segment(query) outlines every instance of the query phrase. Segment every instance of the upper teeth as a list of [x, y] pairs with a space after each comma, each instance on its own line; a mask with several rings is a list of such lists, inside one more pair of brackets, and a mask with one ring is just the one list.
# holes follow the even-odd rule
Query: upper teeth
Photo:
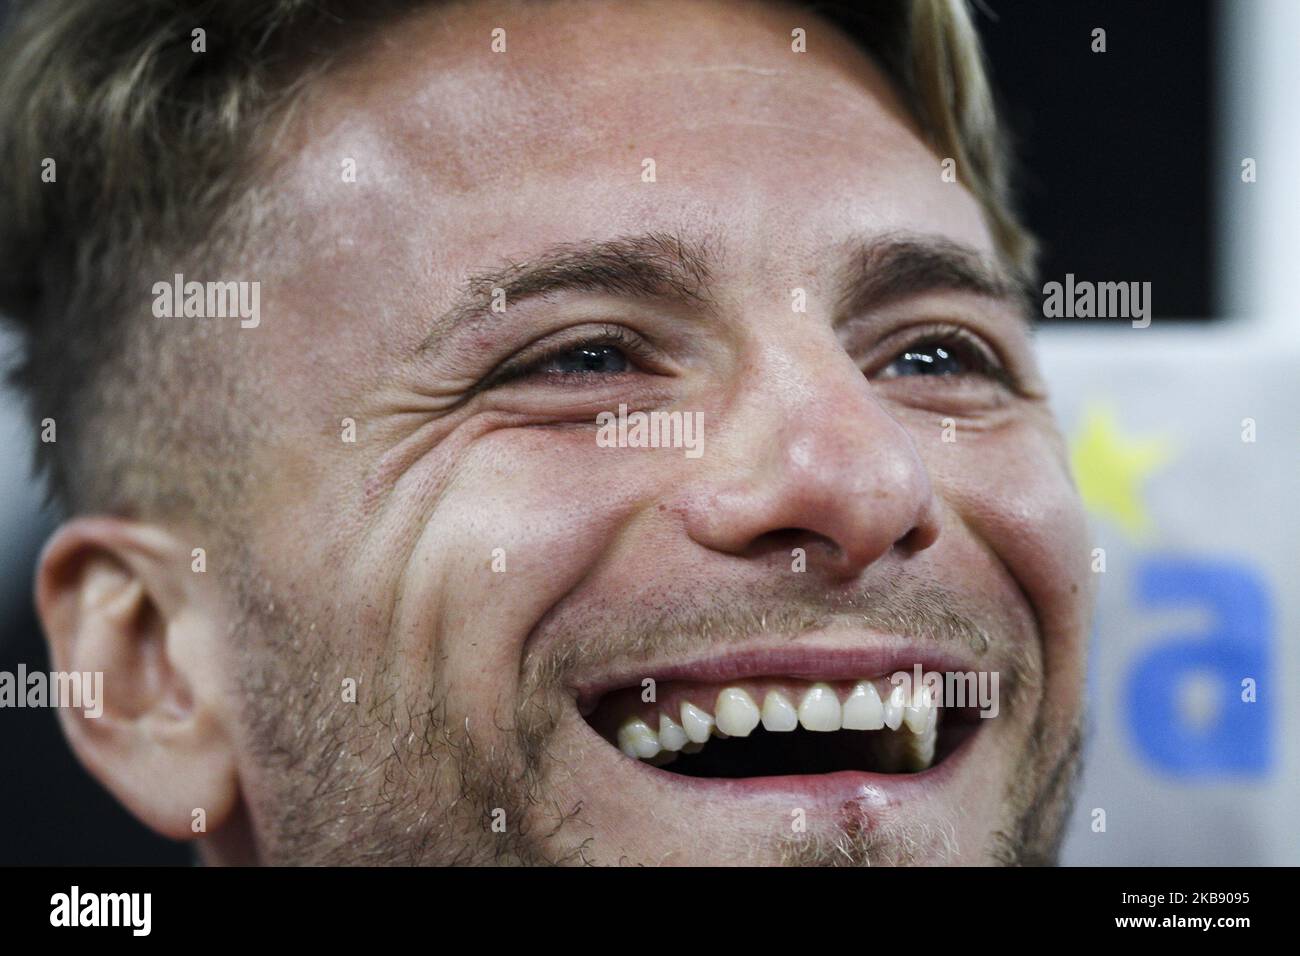
[[689, 703], [683, 703], [681, 707], [681, 723], [688, 738], [692, 743], [702, 744], [708, 741], [715, 724], [713, 716]]
[[660, 746], [666, 751], [678, 751], [691, 740], [683, 727], [664, 714], [660, 715], [658, 739]]
[[903, 721], [906, 693], [903, 687], [895, 686], [883, 704], [883, 719], [886, 726], [893, 730], [898, 730]]
[[920, 735], [932, 725], [937, 718], [937, 709], [933, 705], [928, 691], [922, 688], [915, 693], [913, 701], [905, 704], [903, 721], [915, 735]]
[[722, 690], [718, 695], [716, 705], [716, 721], [718, 729], [730, 736], [744, 737], [754, 730], [760, 722], [760, 711], [753, 699], [743, 688], [730, 687]]
[[629, 716], [618, 730], [617, 744], [626, 755], [644, 760], [669, 760], [681, 751], [695, 752], [712, 737], [748, 737], [760, 723], [769, 732], [790, 732], [800, 726], [811, 731], [905, 729], [897, 743], [883, 746], [884, 764], [907, 769], [924, 769], [932, 761], [937, 737], [938, 707], [925, 690], [919, 690], [910, 698], [903, 686], [893, 686], [884, 701], [872, 680], [858, 681], [843, 701], [833, 686], [820, 682], [807, 687], [796, 706], [786, 692], [773, 687], [764, 694], [761, 708], [749, 691], [739, 686], [724, 687], [716, 696], [712, 714], [697, 705], [682, 700], [679, 710], [680, 723], [667, 713], [658, 714], [657, 731], [640, 716]]
[[629, 756], [645, 759], [652, 758], [658, 754], [661, 748], [658, 735], [642, 720], [634, 717], [626, 721], [619, 730], [618, 739], [620, 749]]
[[841, 729], [842, 711], [838, 697], [832, 688], [824, 684], [816, 684], [805, 692], [799, 707], [798, 713], [800, 724], [806, 729], [812, 731], [836, 731]]
[[786, 695], [775, 690], [768, 693], [765, 698], [762, 713], [762, 722], [765, 729], [769, 731], [785, 732], [792, 731], [799, 725], [799, 712]]
[[867, 730], [879, 730], [885, 726], [885, 713], [883, 704], [877, 691], [873, 684], [869, 682], [858, 683], [842, 706], [842, 729]]

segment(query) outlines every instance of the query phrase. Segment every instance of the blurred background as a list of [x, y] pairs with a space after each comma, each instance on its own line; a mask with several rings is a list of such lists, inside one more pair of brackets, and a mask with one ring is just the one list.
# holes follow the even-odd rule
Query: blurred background
[[[1300, 506], [1293, 496], [1300, 463], [1300, 322], [1293, 295], [1300, 238], [1300, 133], [1295, 98], [1300, 86], [1300, 3], [1295, 0], [1053, 0], [977, 0], [978, 19], [1006, 116], [1017, 135], [1023, 166], [1020, 185], [1028, 220], [1044, 241], [1042, 280], [1150, 281], [1154, 319], [1147, 329], [1119, 320], [1046, 320], [1039, 334], [1040, 352], [1094, 525], [1094, 567], [1101, 583], [1089, 678], [1091, 722], [1085, 773], [1062, 861], [1071, 865], [1300, 864], [1300, 702], [1288, 691], [1300, 671], [1297, 626], [1300, 621]], [[0, 864], [189, 863], [189, 851], [148, 834], [78, 767], [48, 710], [0, 710]], [[30, 433], [13, 394], [0, 390], [0, 671], [49, 669], [31, 602], [33, 560], [54, 522], [29, 471]], [[12, 339], [0, 331], [0, 360], [11, 361]], [[1105, 52], [1093, 52], [1098, 28], [1105, 30]]]

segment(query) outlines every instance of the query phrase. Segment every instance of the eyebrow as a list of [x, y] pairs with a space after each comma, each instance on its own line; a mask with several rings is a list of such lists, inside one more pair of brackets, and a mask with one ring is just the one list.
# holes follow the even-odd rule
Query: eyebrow
[[[569, 291], [602, 293], [617, 296], [676, 302], [707, 309], [716, 305], [710, 290], [714, 257], [711, 243], [690, 241], [675, 233], [656, 232], [597, 241], [567, 243], [553, 246], [526, 260], [470, 274], [455, 304], [435, 320], [431, 333], [421, 342], [420, 351], [434, 347], [450, 329], [491, 316], [494, 297], [503, 295], [507, 308], [526, 300]], [[942, 237], [908, 233], [889, 233], [846, 241], [839, 246], [832, 257], [840, 262], [835, 318], [864, 313], [894, 301], [926, 293], [958, 292], [1000, 299], [1015, 305], [1027, 319], [1033, 292], [1028, 281], [972, 247]]]
[[1029, 278], [970, 246], [942, 237], [920, 234], [891, 233], [860, 240], [852, 240], [845, 244], [839, 257], [844, 264], [839, 277], [840, 296], [836, 309], [837, 316], [860, 315], [892, 302], [928, 293], [955, 292], [1002, 300], [1013, 306], [1027, 321], [1033, 296], [1032, 282]]
[[512, 262], [503, 267], [470, 274], [456, 303], [435, 321], [433, 330], [421, 345], [421, 350], [434, 346], [446, 332], [459, 325], [489, 316], [494, 298], [503, 294], [507, 308], [526, 300], [560, 292], [581, 291], [654, 300], [673, 300], [698, 307], [712, 307], [708, 289], [712, 277], [709, 267], [711, 256], [707, 243], [689, 241], [673, 233], [657, 232], [598, 241], [555, 245], [526, 261]]

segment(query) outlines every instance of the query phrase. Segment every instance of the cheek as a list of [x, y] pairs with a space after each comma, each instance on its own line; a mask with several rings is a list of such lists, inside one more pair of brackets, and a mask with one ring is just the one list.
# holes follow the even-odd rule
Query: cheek
[[593, 432], [579, 429], [505, 429], [483, 436], [459, 452], [455, 473], [437, 493], [437, 502], [424, 519], [401, 574], [396, 627], [399, 654], [408, 662], [431, 651], [441, 684], [450, 690], [449, 714], [483, 713], [489, 705], [506, 716], [514, 705], [521, 666], [534, 628], [551, 608], [582, 582], [619, 538], [619, 531], [639, 508], [646, 476], [624, 465], [624, 459], [596, 446]]
[[1056, 436], [1043, 428], [1019, 425], [993, 433], [971, 435], [948, 447], [954, 449], [934, 468], [935, 481], [940, 492], [975, 536], [991, 549], [1024, 593], [1034, 613], [1041, 637], [1048, 698], [1045, 706], [1058, 722], [1069, 720], [1077, 710], [1082, 700], [1085, 651], [1094, 583], [1089, 564], [1089, 538], [1084, 512]]

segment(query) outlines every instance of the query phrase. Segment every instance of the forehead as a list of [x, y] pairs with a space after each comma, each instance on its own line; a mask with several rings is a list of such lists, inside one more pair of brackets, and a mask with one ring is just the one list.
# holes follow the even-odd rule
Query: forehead
[[[364, 52], [328, 78], [311, 103], [285, 187], [301, 210], [317, 213], [318, 254], [335, 243], [355, 255], [382, 241], [386, 257], [423, 257], [409, 266], [456, 283], [466, 272], [552, 244], [663, 230], [708, 239], [733, 265], [770, 274], [814, 266], [817, 252], [855, 234], [895, 230], [942, 234], [980, 249], [992, 249], [976, 203], [962, 187], [941, 181], [939, 166], [879, 69], [834, 27], [796, 6], [747, 2], [664, 2], [615, 4], [562, 0], [543, 4], [469, 3], [426, 10], [384, 30]], [[340, 182], [339, 168], [346, 159], [356, 164], [355, 183]], [[791, 32], [805, 30], [808, 53], [792, 52]], [[505, 52], [493, 52], [493, 30], [504, 30]], [[410, 241], [393, 247], [394, 229]], [[654, 182], [647, 182], [647, 161], [653, 161]]]

